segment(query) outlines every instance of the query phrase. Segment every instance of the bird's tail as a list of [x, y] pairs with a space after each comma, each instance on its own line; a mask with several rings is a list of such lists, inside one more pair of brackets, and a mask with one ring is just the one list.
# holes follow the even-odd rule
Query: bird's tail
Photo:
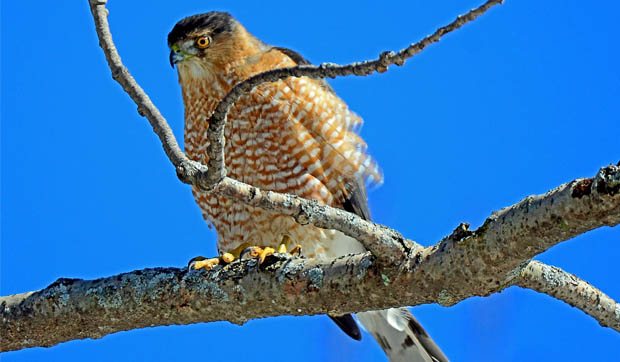
[[356, 313], [358, 319], [363, 325], [374, 337], [386, 354], [391, 362], [448, 362], [447, 358], [435, 343], [409, 311], [408, 308], [393, 308], [384, 310]]

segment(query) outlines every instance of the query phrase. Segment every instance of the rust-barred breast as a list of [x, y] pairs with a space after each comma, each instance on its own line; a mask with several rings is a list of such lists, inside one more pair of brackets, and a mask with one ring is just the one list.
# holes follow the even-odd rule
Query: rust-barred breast
[[[355, 132], [361, 124], [361, 119], [322, 81], [301, 77], [262, 84], [240, 98], [230, 110], [225, 130], [225, 159], [227, 176], [266, 190], [288, 193], [340, 208], [348, 194], [355, 185], [354, 180], [361, 177], [375, 183], [381, 181], [381, 174], [375, 162], [365, 153], [366, 147], [363, 141]], [[185, 150], [190, 159], [207, 163], [207, 120], [219, 102], [235, 84], [253, 75], [267, 70], [297, 65], [295, 53], [266, 45], [248, 33], [240, 24], [235, 23], [231, 34], [224, 32], [210, 35], [209, 56], [188, 58], [178, 67], [185, 108]], [[339, 255], [338, 248], [334, 243], [348, 238], [337, 232], [297, 224], [293, 218], [245, 205], [215, 194], [204, 192], [194, 188], [193, 192], [205, 218], [214, 225], [218, 235], [218, 249], [222, 252], [229, 251], [244, 243], [255, 245], [277, 247], [286, 234], [293, 243], [300, 244], [305, 255], [310, 257]], [[351, 239], [344, 243], [358, 243]]]

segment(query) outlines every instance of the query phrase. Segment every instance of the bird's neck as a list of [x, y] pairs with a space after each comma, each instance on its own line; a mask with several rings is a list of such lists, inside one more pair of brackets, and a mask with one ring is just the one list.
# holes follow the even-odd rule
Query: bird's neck
[[[203, 149], [208, 143], [206, 136], [208, 125], [208, 120], [219, 103], [235, 85], [254, 75], [266, 70], [295, 65], [293, 61], [288, 57], [257, 40], [253, 44], [249, 42], [241, 42], [249, 45], [237, 49], [239, 53], [232, 57], [228, 57], [226, 62], [222, 62], [217, 58], [206, 59], [202, 61], [192, 61], [179, 68], [179, 78], [182, 88], [185, 110], [185, 146], [188, 156], [197, 161], [206, 162], [206, 154]], [[235, 125], [228, 125], [227, 130], [231, 130]]]
[[182, 87], [186, 119], [186, 130], [193, 127], [193, 123], [206, 121], [211, 115], [217, 105], [235, 85], [265, 70], [291, 66], [295, 63], [277, 51], [272, 51], [270, 47], [266, 46], [261, 43], [252, 49], [242, 49], [242, 53], [235, 57], [236, 61], [225, 63], [220, 63], [216, 60], [206, 63], [192, 62], [179, 69], [179, 80]]

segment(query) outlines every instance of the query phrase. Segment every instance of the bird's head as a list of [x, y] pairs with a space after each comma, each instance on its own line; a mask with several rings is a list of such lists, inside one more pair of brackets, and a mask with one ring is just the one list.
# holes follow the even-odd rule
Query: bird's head
[[235, 60], [240, 58], [245, 48], [244, 44], [253, 43], [255, 38], [248, 34], [246, 30], [228, 13], [215, 11], [187, 17], [179, 21], [168, 35], [168, 43], [170, 50], [170, 63], [172, 67], [177, 66], [181, 77], [185, 72], [189, 76], [195, 77], [208, 76], [216, 71], [220, 71]]

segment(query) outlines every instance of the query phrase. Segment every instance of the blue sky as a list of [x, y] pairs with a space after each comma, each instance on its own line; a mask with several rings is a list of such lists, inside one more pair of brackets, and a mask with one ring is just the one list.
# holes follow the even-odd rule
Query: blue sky
[[[434, 244], [462, 221], [478, 227], [491, 212], [579, 177], [592, 177], [601, 166], [620, 161], [620, 31], [616, 25], [620, 3], [609, 1], [591, 5], [581, 1], [531, 2], [511, 0], [449, 36], [400, 67], [364, 78], [347, 77], [330, 81], [342, 98], [366, 120], [362, 133], [385, 173], [385, 185], [369, 194], [374, 219], [425, 245]], [[207, 228], [187, 186], [180, 183], [146, 120], [136, 114], [136, 106], [112, 79], [97, 41], [86, 0], [45, 2], [3, 1], [1, 11], [1, 240], [0, 295], [41, 289], [60, 277], [91, 279], [154, 266], [182, 266], [195, 255], [215, 255], [215, 234]], [[344, 63], [377, 57], [381, 51], [400, 49], [437, 29], [482, 1], [420, 1], [380, 4], [375, 2], [333, 3], [306, 3], [274, 2], [267, 4], [215, 1], [137, 2], [112, 0], [109, 5], [111, 29], [124, 63], [168, 119], [178, 138], [182, 139], [183, 108], [175, 71], [169, 67], [166, 34], [181, 17], [212, 10], [228, 10], [258, 37], [268, 43], [297, 50], [313, 62]], [[226, 322], [153, 328], [114, 334], [99, 340], [72, 341], [50, 348], [37, 348], [2, 354], [2, 361], [183, 361], [202, 353], [214, 360], [327, 361], [381, 361], [381, 352], [368, 334], [361, 343], [349, 339], [324, 316], [272, 318], [252, 321], [241, 327]], [[415, 307], [412, 311], [453, 361], [521, 361], [618, 360], [619, 334], [603, 327], [584, 313], [550, 297], [514, 287], [487, 298], [472, 298], [450, 308], [433, 305]], [[618, 265], [620, 227], [600, 229], [561, 244], [536, 258], [573, 273], [619, 300]], [[274, 347], [267, 351], [259, 343]]]

